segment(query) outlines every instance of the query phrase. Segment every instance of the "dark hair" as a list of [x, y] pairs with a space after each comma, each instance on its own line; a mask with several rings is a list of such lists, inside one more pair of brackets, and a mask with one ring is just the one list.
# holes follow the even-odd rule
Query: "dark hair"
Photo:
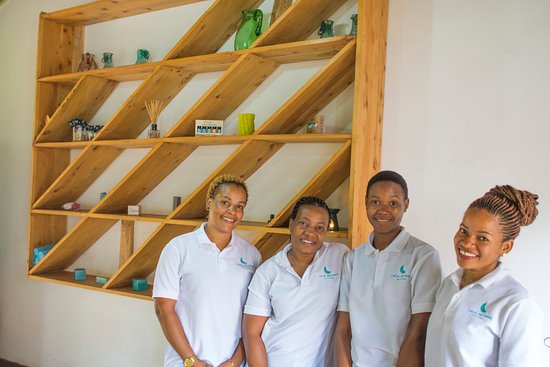
[[216, 177], [212, 182], [209, 187], [207, 197], [211, 199], [214, 199], [219, 190], [222, 185], [234, 185], [239, 186], [245, 191], [246, 201], [248, 201], [248, 190], [245, 181], [239, 177], [234, 175], [229, 174], [225, 174]]
[[398, 173], [393, 171], [385, 170], [386, 171], [381, 171], [376, 174], [372, 176], [367, 185], [366, 196], [367, 197], [370, 189], [373, 185], [379, 182], [392, 182], [398, 184], [402, 189], [404, 194], [404, 198], [408, 200], [408, 189], [407, 184], [404, 178]]
[[318, 207], [324, 209], [330, 217], [329, 210], [329, 208], [325, 201], [317, 197], [311, 196], [306, 196], [298, 199], [293, 208], [290, 218], [294, 220], [296, 218], [299, 208], [305, 205], [308, 205]]
[[480, 198], [477, 199], [469, 205], [468, 210], [474, 208], [484, 209], [491, 214], [497, 217], [500, 225], [503, 236], [503, 241], [512, 240], [516, 238], [519, 234], [521, 226], [525, 226], [531, 224], [536, 218], [538, 211], [536, 207], [538, 196], [527, 191], [519, 190], [509, 185], [496, 186]]

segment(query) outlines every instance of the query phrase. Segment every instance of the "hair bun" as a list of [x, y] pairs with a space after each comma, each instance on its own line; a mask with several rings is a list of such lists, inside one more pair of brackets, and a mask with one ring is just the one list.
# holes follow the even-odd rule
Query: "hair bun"
[[534, 221], [538, 214], [538, 211], [536, 207], [538, 204], [538, 195], [532, 193], [524, 190], [519, 190], [509, 185], [504, 185], [502, 186], [496, 186], [489, 191], [486, 195], [496, 196], [506, 200], [513, 204], [517, 210], [517, 215], [522, 227], [530, 224]]

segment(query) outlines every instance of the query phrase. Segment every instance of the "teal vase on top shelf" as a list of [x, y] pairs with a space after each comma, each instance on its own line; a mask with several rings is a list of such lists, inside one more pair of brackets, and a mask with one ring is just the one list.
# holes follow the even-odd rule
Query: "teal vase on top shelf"
[[243, 18], [235, 37], [234, 48], [236, 50], [240, 50], [249, 48], [252, 43], [256, 40], [261, 33], [261, 31], [263, 20], [263, 12], [258, 9], [254, 10], [243, 10], [242, 13]]
[[318, 32], [318, 35], [322, 38], [334, 37], [333, 26], [333, 20], [323, 20], [321, 23], [320, 28]]
[[350, 19], [352, 20], [352, 27], [350, 33], [350, 35], [357, 35], [357, 26], [358, 14], [353, 14]]
[[147, 63], [150, 55], [148, 50], [144, 49], [138, 49], [137, 52], [137, 58], [135, 64], [140, 64]]
[[104, 64], [104, 68], [109, 68], [114, 66], [113, 63], [112, 59], [113, 53], [109, 52], [104, 52], [103, 54], [102, 61]]

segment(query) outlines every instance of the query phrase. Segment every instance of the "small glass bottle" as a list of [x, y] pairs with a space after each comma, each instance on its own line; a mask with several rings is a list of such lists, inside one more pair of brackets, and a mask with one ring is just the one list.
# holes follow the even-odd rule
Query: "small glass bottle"
[[350, 35], [357, 35], [357, 26], [358, 14], [353, 14], [350, 19], [352, 20], [352, 27], [350, 33]]
[[136, 64], [140, 64], [147, 63], [150, 55], [148, 50], [144, 49], [138, 49], [137, 52], [137, 59], [135, 63]]
[[157, 128], [157, 124], [153, 124], [155, 123], [151, 124], [151, 128], [152, 129], [148, 130], [148, 137], [151, 138], [160, 138], [160, 132]]
[[113, 63], [112, 59], [113, 53], [109, 52], [104, 52], [103, 54], [102, 61], [104, 64], [104, 68], [109, 68], [114, 66]]
[[318, 32], [318, 35], [322, 38], [334, 37], [333, 26], [333, 20], [323, 20], [321, 23], [320, 28]]

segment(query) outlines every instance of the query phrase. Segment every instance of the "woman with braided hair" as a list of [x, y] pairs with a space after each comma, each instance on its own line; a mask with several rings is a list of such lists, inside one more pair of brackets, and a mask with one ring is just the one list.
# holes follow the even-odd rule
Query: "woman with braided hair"
[[329, 213], [327, 203], [316, 197], [302, 197], [296, 203], [293, 209], [289, 225], [291, 234], [290, 243], [274, 256], [259, 267], [250, 284], [248, 297], [244, 311], [243, 326], [243, 338], [248, 366], [253, 367], [281, 366], [314, 367], [333, 366], [331, 355], [331, 337], [335, 320], [343, 256], [349, 249], [343, 245], [324, 242], [329, 222]]
[[164, 362], [164, 367], [203, 367], [207, 366], [234, 367], [240, 366], [244, 358], [244, 351], [241, 339], [242, 308], [246, 299], [247, 287], [254, 272], [262, 259], [256, 248], [236, 235], [233, 230], [241, 221], [248, 198], [247, 186], [243, 180], [233, 175], [222, 175], [214, 179], [209, 188], [206, 201], [207, 221], [194, 231], [174, 238], [167, 244], [162, 253], [156, 270], [153, 293], [155, 304], [155, 310], [166, 338], [170, 344], [166, 352]]
[[427, 367], [456, 366], [538, 366], [540, 336], [542, 331], [542, 312], [529, 297], [527, 291], [503, 269], [499, 259], [511, 251], [522, 226], [531, 225], [538, 213], [536, 208], [538, 196], [506, 185], [494, 187], [482, 197], [471, 203], [466, 212], [454, 238], [454, 245], [459, 269], [445, 279], [438, 291], [435, 307], [429, 321], [427, 337], [425, 361]]

